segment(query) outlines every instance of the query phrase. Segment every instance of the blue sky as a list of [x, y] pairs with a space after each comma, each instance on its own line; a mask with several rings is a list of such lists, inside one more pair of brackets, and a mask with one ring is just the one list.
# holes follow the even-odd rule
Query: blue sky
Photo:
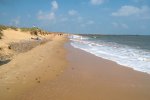
[[21, 27], [30, 27], [37, 26], [49, 31], [56, 31], [74, 33], [90, 33], [111, 34], [145, 34], [150, 35], [150, 0], [0, 0], [0, 24], [9, 25], [13, 25]]

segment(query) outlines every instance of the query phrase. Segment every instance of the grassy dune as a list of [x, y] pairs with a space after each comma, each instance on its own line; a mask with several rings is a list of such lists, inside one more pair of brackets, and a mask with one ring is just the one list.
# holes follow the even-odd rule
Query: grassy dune
[[13, 26], [0, 25], [0, 40], [2, 37], [2, 31], [4, 30], [11, 29], [17, 31], [19, 29], [23, 32], [30, 32], [31, 35], [36, 35], [37, 36], [38, 34], [45, 35], [49, 33], [37, 27], [30, 27], [32, 28], [24, 27], [20, 27], [22, 28]]

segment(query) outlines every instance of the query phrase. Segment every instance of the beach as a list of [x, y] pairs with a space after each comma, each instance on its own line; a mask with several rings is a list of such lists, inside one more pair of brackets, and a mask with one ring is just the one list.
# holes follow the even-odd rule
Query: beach
[[69, 67], [65, 69], [64, 73], [58, 77], [54, 80], [48, 82], [43, 85], [39, 85], [38, 87], [31, 90], [22, 96], [23, 100], [149, 100], [150, 98], [150, 75], [143, 73], [135, 71], [129, 68], [123, 67], [111, 61], [106, 60], [101, 58], [99, 58], [90, 54], [75, 48], [71, 47], [72, 46], [68, 44], [64, 47], [66, 47], [68, 52], [67, 54], [67, 58], [69, 61]]
[[0, 99], [5, 100], [150, 100], [150, 76], [149, 74], [133, 70], [132, 68], [122, 66], [112, 61], [101, 58], [89, 53], [79, 49], [73, 47], [68, 39], [66, 35], [61, 36], [59, 35], [55, 35], [50, 39], [52, 40], [42, 45], [40, 45], [27, 52], [19, 54], [11, 61], [7, 64], [0, 66]]
[[150, 100], [150, 0], [0, 0], [0, 100]]
[[[67, 66], [67, 61], [65, 60], [65, 56], [66, 52], [64, 49], [64, 44], [67, 38], [65, 37], [67, 36], [59, 36], [58, 34], [54, 34], [54, 33], [43, 37], [48, 39], [49, 40], [45, 43], [40, 44], [30, 50], [27, 51], [22, 53], [18, 53], [14, 55], [9, 63], [1, 65], [0, 68], [0, 99], [3, 100], [17, 100], [22, 94], [26, 93], [26, 91], [36, 87], [41, 84], [51, 80], [59, 76], [64, 70]], [[27, 40], [31, 38], [30, 34], [28, 38], [21, 37], [23, 38], [19, 40]], [[17, 43], [20, 43], [20, 41], [17, 41]], [[16, 40], [13, 41], [16, 42]], [[10, 51], [13, 52], [15, 51]]]

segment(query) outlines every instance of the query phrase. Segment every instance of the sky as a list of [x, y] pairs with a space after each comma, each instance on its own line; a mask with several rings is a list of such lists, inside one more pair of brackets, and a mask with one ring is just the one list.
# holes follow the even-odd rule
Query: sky
[[0, 24], [7, 25], [11, 25], [19, 27], [32, 27], [36, 26], [48, 31], [60, 32], [75, 33], [81, 33], [102, 34], [124, 34], [135, 35], [133, 34], [140, 35], [150, 35], [150, 0], [0, 0]]

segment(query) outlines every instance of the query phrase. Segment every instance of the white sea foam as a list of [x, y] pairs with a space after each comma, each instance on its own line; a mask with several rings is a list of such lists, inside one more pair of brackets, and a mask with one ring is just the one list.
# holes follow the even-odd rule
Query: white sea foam
[[75, 35], [74, 35], [69, 39], [72, 41], [71, 44], [73, 46], [76, 48], [78, 48], [90, 53], [94, 54], [96, 56], [111, 60], [117, 62], [118, 64], [126, 66], [134, 69], [135, 70], [148, 73], [150, 74], [150, 52], [140, 49], [130, 47], [130, 46], [118, 44], [116, 43], [99, 42], [97, 42], [89, 41], [88, 38], [84, 38], [83, 36]]

